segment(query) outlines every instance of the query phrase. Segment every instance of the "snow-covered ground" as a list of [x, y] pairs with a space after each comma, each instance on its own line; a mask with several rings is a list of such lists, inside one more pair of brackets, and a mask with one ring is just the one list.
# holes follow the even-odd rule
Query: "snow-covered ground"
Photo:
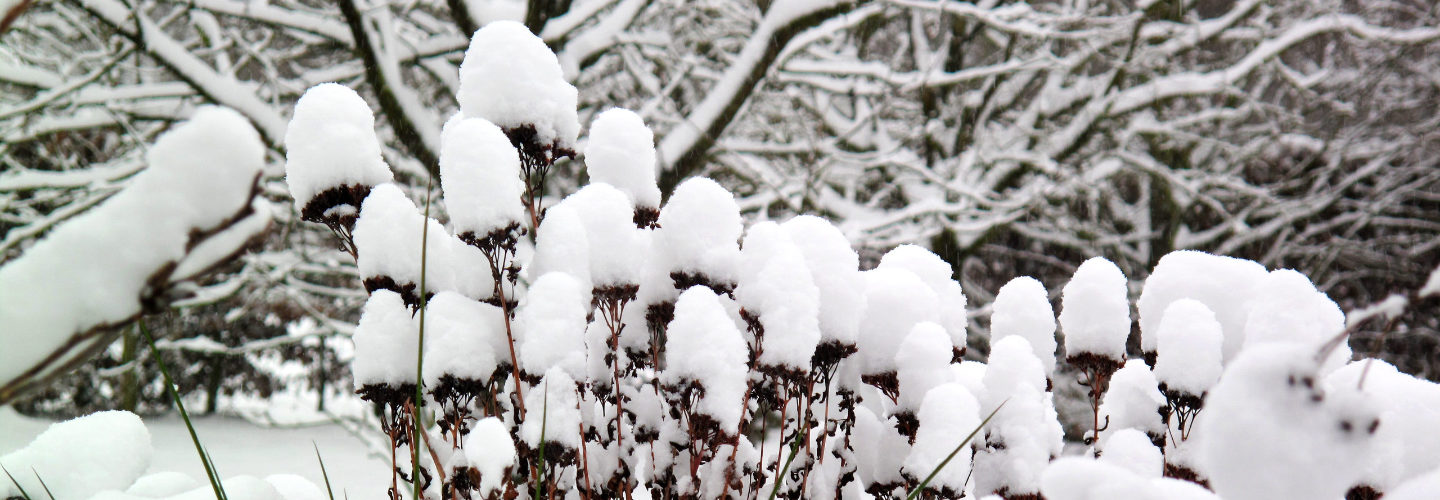
[[[217, 468], [223, 477], [243, 475], [262, 477], [274, 474], [297, 474], [323, 487], [324, 480], [312, 446], [319, 446], [337, 499], [346, 493], [351, 500], [383, 499], [389, 484], [388, 464], [377, 456], [369, 455], [365, 445], [342, 428], [332, 424], [294, 428], [265, 427], [234, 417], [198, 417], [193, 420], [197, 433], [212, 456]], [[155, 451], [148, 474], [173, 471], [183, 473], [198, 481], [204, 481], [205, 474], [182, 420], [173, 416], [144, 418]], [[0, 407], [0, 456], [22, 448], [48, 427], [54, 421], [21, 416], [10, 407]]]

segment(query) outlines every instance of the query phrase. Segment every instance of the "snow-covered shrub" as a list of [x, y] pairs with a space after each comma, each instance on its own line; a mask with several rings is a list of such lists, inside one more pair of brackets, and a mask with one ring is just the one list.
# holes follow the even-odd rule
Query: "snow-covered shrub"
[[[573, 95], [543, 43], [515, 23], [498, 22], [478, 31], [461, 66], [461, 113], [444, 126], [440, 172], [449, 227], [428, 218], [396, 185], [379, 182], [362, 202], [354, 232], [362, 279], [371, 296], [356, 332], [356, 388], [380, 410], [393, 440], [396, 475], [431, 498], [504, 498], [573, 491], [572, 497], [786, 498], [899, 498], [914, 490], [926, 498], [995, 495], [1008, 500], [1070, 497], [1216, 498], [1202, 486], [1212, 477], [1218, 488], [1251, 488], [1257, 472], [1205, 461], [1237, 440], [1268, 454], [1277, 437], [1315, 433], [1317, 442], [1333, 446], [1326, 466], [1373, 467], [1372, 440], [1373, 427], [1387, 416], [1370, 400], [1397, 401], [1336, 388], [1324, 404], [1299, 404], [1317, 396], [1320, 366], [1295, 353], [1338, 353], [1334, 331], [1288, 332], [1292, 328], [1336, 329], [1324, 295], [1286, 273], [1268, 273], [1257, 263], [1184, 251], [1164, 257], [1141, 293], [1138, 320], [1151, 367], [1125, 350], [1131, 329], [1129, 282], [1115, 265], [1100, 257], [1084, 262], [1063, 289], [1059, 323], [1065, 335], [1065, 358], [1057, 359], [1056, 316], [1044, 283], [1017, 277], [999, 290], [993, 305], [989, 362], [966, 361], [967, 300], [946, 261], [919, 246], [901, 245], [866, 271], [840, 229], [815, 216], [746, 224], [731, 192], [703, 176], [684, 180], [664, 202], [656, 186], [654, 138], [638, 115], [616, 108], [593, 119], [583, 160], [591, 182], [566, 196], [545, 192], [544, 175], [579, 140]], [[1049, 380], [1062, 362], [1082, 373], [1090, 387], [1093, 457], [1060, 459], [1065, 445]], [[1322, 494], [1362, 485], [1387, 490], [1403, 477], [1370, 479], [1358, 472], [1326, 478]], [[1280, 476], [1267, 495], [1316, 473], [1277, 459], [1266, 467]], [[1251, 361], [1279, 348], [1292, 353], [1280, 365]], [[1425, 452], [1404, 459], [1418, 469], [1436, 466]], [[967, 448], [962, 440], [990, 414], [994, 417]], [[1404, 384], [1390, 374], [1376, 376], [1388, 387]], [[1279, 429], [1260, 442], [1254, 429]], [[431, 397], [415, 402], [416, 387]]]

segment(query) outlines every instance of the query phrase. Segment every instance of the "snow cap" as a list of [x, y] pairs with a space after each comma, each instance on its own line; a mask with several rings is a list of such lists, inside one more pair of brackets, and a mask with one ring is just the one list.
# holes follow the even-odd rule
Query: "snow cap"
[[929, 250], [913, 244], [905, 244], [897, 247], [883, 255], [877, 268], [895, 268], [908, 270], [913, 273], [928, 285], [939, 300], [940, 324], [949, 335], [952, 346], [963, 350], [967, 342], [966, 334], [968, 321], [966, 310], [967, 301], [959, 283], [951, 278], [953, 271], [951, 265]]
[[509, 20], [493, 22], [478, 30], [472, 38], [460, 67], [460, 88], [456, 98], [465, 117], [486, 119], [507, 130], [528, 126], [535, 126], [538, 141], [542, 144], [555, 144], [564, 149], [574, 150], [579, 128], [577, 113], [578, 90], [565, 80], [557, 58], [540, 38], [531, 33], [523, 24]]
[[1062, 291], [1062, 309], [1058, 319], [1064, 335], [1066, 357], [1070, 357], [1085, 353], [1094, 354], [1119, 362], [1125, 360], [1125, 346], [1131, 330], [1130, 309], [1128, 298], [1128, 281], [1119, 268], [1103, 257], [1094, 257], [1081, 264]]
[[387, 290], [375, 290], [362, 308], [362, 314], [353, 336], [355, 351], [351, 369], [356, 390], [368, 385], [387, 385], [395, 387], [416, 382], [415, 364], [418, 346], [418, 321], [397, 293]]
[[1170, 303], [1183, 298], [1197, 299], [1212, 311], [1221, 325], [1224, 338], [1224, 352], [1226, 360], [1233, 358], [1243, 344], [1244, 328], [1255, 286], [1267, 276], [1267, 270], [1257, 262], [1190, 250], [1180, 250], [1164, 255], [1145, 282], [1136, 304], [1140, 326], [1142, 350], [1147, 354], [1156, 352], [1159, 322]]
[[696, 410], [715, 419], [722, 429], [736, 429], [740, 421], [748, 372], [747, 364], [748, 350], [740, 333], [725, 311], [718, 296], [709, 288], [697, 285], [681, 293], [675, 305], [674, 319], [670, 322], [666, 339], [667, 366], [660, 379], [668, 385], [685, 381], [699, 382], [705, 389], [705, 393]]
[[526, 220], [522, 197], [525, 187], [521, 172], [518, 153], [504, 133], [492, 123], [481, 118], [466, 118], [458, 113], [446, 123], [441, 134], [442, 146], [439, 160], [442, 188], [446, 205], [456, 234], [472, 233], [477, 239]]
[[1029, 277], [1019, 277], [1011, 280], [998, 291], [992, 305], [993, 311], [991, 319], [991, 338], [993, 342], [1008, 336], [1021, 336], [1029, 342], [1037, 359], [1041, 361], [1046, 379], [1053, 374], [1056, 362], [1055, 316], [1045, 288], [1039, 281]]
[[1165, 312], [1158, 329], [1157, 351], [1158, 355], [1154, 371], [1157, 382], [1166, 385], [1167, 390], [1202, 397], [1219, 378], [1222, 370], [1222, 337], [1220, 324], [1208, 308], [1197, 300], [1182, 299], [1171, 303]]
[[622, 108], [612, 108], [599, 114], [591, 123], [588, 140], [585, 150], [585, 162], [591, 181], [609, 184], [624, 192], [635, 207], [659, 208], [661, 196], [656, 179], [656, 152], [653, 133], [638, 114]]
[[393, 174], [383, 159], [371, 109], [362, 97], [348, 87], [335, 83], [322, 83], [307, 90], [296, 103], [285, 137], [286, 159], [286, 182], [297, 210], [302, 210], [318, 194], [328, 189], [350, 185], [373, 186], [393, 181]]
[[864, 280], [858, 268], [858, 256], [840, 230], [823, 218], [802, 214], [780, 225], [805, 257], [807, 267], [820, 294], [819, 321], [822, 342], [832, 341], [852, 346], [856, 341], [858, 326], [865, 313]]

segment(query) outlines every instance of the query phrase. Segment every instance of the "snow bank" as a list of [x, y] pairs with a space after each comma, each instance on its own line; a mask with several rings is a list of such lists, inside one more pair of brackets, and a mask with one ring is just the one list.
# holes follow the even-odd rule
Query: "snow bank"
[[[383, 159], [371, 109], [361, 96], [349, 88], [335, 83], [322, 83], [307, 90], [297, 102], [285, 136], [286, 160], [286, 181], [297, 211], [305, 212], [306, 206], [318, 195], [330, 189], [351, 186], [369, 187], [393, 181], [393, 174]], [[338, 210], [358, 211], [360, 207], [346, 205]]]
[[1119, 268], [1103, 257], [1094, 257], [1081, 264], [1062, 291], [1062, 309], [1059, 315], [1059, 322], [1063, 331], [1066, 356], [1070, 357], [1085, 353], [1093, 354], [1119, 362], [1125, 359], [1125, 346], [1131, 330], [1130, 307], [1128, 296], [1128, 281]]
[[586, 169], [592, 182], [606, 183], [615, 187], [625, 193], [634, 207], [656, 209], [660, 206], [661, 194], [656, 182], [657, 164], [653, 133], [638, 114], [622, 108], [612, 108], [597, 115], [591, 124], [585, 150]]
[[[168, 285], [171, 277], [165, 265], [180, 262], [199, 240], [194, 235], [218, 229], [251, 204], [252, 188], [264, 162], [264, 145], [245, 117], [227, 108], [201, 106], [189, 120], [162, 135], [145, 155], [149, 168], [135, 176], [127, 187], [95, 208], [65, 222], [0, 269], [0, 363], [0, 388], [30, 370], [53, 369], [69, 359], [66, 355], [48, 362], [44, 359], [53, 353], [83, 350], [89, 342], [68, 343], [77, 334], [101, 325], [120, 325], [141, 311], [141, 300], [158, 292], [153, 285]], [[237, 251], [247, 238], [229, 241], [223, 255]], [[252, 230], [261, 231], [267, 226], [261, 223]]]
[[993, 311], [991, 319], [991, 338], [993, 343], [1008, 336], [1019, 336], [1027, 340], [1033, 349], [1037, 359], [1041, 360], [1045, 377], [1049, 378], [1054, 372], [1056, 361], [1055, 317], [1045, 288], [1039, 281], [1029, 277], [1017, 277], [999, 289], [992, 305]]
[[525, 222], [527, 218], [521, 198], [525, 188], [521, 173], [519, 155], [509, 140], [497, 126], [482, 118], [464, 118], [458, 114], [445, 124], [441, 136], [442, 143], [439, 161], [441, 186], [444, 193], [444, 198], [455, 234], [472, 233], [475, 238], [482, 238], [494, 231]]
[[[105, 490], [123, 490], [131, 486], [149, 466], [152, 453], [151, 436], [138, 416], [126, 411], [103, 411], [51, 425], [26, 447], [1, 457], [0, 462], [34, 499], [43, 494], [47, 486], [56, 499], [85, 499]], [[7, 476], [0, 481], [0, 498], [20, 497], [20, 493]]]
[[578, 90], [565, 80], [558, 60], [541, 39], [533, 34], [522, 24], [512, 21], [495, 21], [478, 30], [473, 36], [460, 67], [460, 87], [456, 97], [465, 117], [483, 118], [506, 130], [533, 125], [540, 144], [555, 144], [564, 149], [574, 150], [579, 128], [577, 113]]

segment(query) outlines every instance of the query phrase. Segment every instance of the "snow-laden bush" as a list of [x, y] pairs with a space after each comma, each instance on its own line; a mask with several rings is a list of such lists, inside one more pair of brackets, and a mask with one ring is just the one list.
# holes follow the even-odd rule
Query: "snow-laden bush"
[[[498, 22], [478, 31], [459, 73], [462, 110], [444, 127], [440, 185], [451, 224], [443, 227], [392, 184], [378, 183], [361, 203], [353, 234], [364, 285], [372, 294], [356, 332], [356, 389], [382, 413], [395, 450], [395, 489], [418, 488], [429, 498], [496, 498], [563, 494], [569, 498], [760, 498], [900, 498], [913, 491], [928, 498], [997, 495], [1003, 498], [1215, 498], [1211, 484], [1226, 498], [1296, 498], [1385, 491], [1440, 465], [1399, 435], [1430, 438], [1396, 390], [1435, 391], [1392, 370], [1378, 369], [1370, 387], [1347, 383], [1355, 370], [1338, 368], [1349, 355], [1333, 303], [1297, 272], [1267, 270], [1253, 262], [1184, 250], [1164, 257], [1140, 293], [1138, 321], [1145, 360], [1127, 358], [1131, 322], [1129, 281], [1103, 257], [1087, 260], [1064, 287], [1059, 322], [1044, 283], [1019, 277], [999, 290], [992, 307], [989, 363], [965, 361], [966, 299], [946, 262], [922, 247], [902, 244], [866, 271], [840, 230], [817, 216], [744, 224], [732, 194], [711, 179], [688, 178], [662, 203], [656, 184], [654, 139], [639, 115], [618, 108], [601, 114], [591, 123], [583, 161], [591, 183], [562, 198], [544, 191], [544, 179], [578, 142], [573, 89], [560, 80], [544, 44], [514, 23]], [[1059, 459], [1065, 447], [1051, 388], [1060, 364], [1071, 365], [1091, 391], [1090, 456]], [[384, 178], [356, 171], [317, 176], [336, 179]], [[1286, 456], [1290, 449], [1313, 450], [1322, 463]], [[1057, 325], [1064, 331], [1064, 356], [1057, 355]], [[334, 119], [355, 124], [362, 114], [347, 112]], [[993, 415], [967, 447], [962, 439]], [[324, 84], [311, 92], [342, 95]]]

